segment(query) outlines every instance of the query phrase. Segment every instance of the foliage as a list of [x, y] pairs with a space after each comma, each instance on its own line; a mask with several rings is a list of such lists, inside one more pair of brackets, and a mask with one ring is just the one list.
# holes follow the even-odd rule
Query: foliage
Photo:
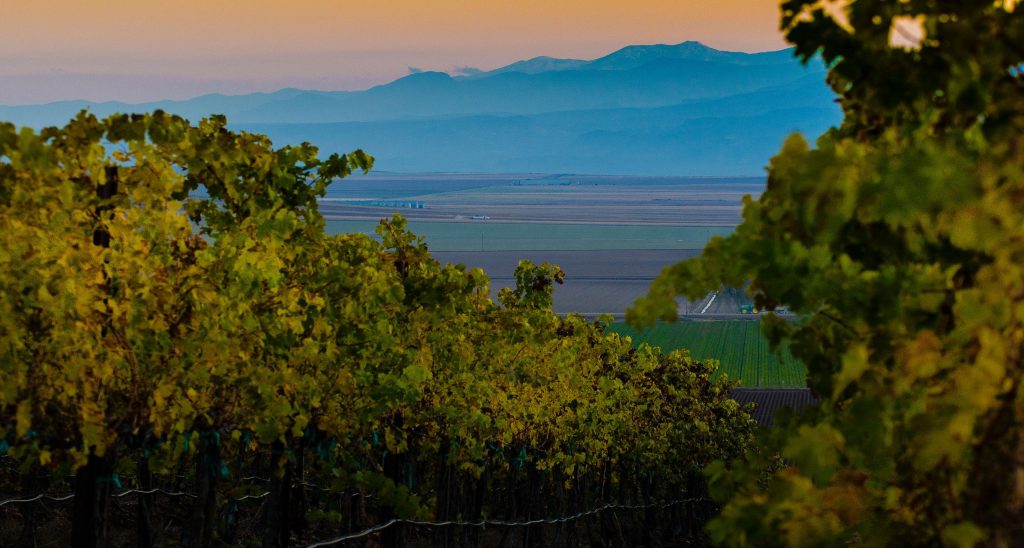
[[[472, 518], [504, 509], [449, 501], [499, 487], [514, 493], [521, 508], [539, 500], [566, 501], [566, 492], [580, 492], [577, 503], [606, 503], [621, 495], [660, 501], [694, 491], [693, 474], [710, 461], [740, 454], [751, 436], [752, 420], [727, 394], [728, 384], [713, 379], [714, 364], [642, 347], [576, 316], [561, 318], [550, 311], [552, 289], [564, 276], [556, 266], [522, 263], [516, 272], [517, 287], [501, 293], [502, 307], [491, 301], [484, 272], [438, 263], [400, 217], [379, 224], [379, 242], [363, 234], [326, 236], [316, 202], [331, 181], [373, 164], [362, 151], [321, 160], [311, 145], [274, 149], [264, 136], [229, 131], [220, 116], [197, 124], [158, 112], [98, 120], [84, 112], [66, 126], [36, 132], [0, 124], [0, 435], [4, 449], [25, 471], [43, 468], [57, 477], [76, 472], [79, 486], [120, 480], [145, 486], [149, 474], [189, 477], [196, 499], [181, 541], [195, 546], [229, 538], [238, 508], [224, 499], [246, 491], [238, 479], [257, 473], [271, 476], [262, 537], [283, 546], [292, 534], [305, 534], [302, 497], [290, 504], [293, 488], [311, 479], [329, 493], [372, 493], [377, 516]], [[307, 509], [318, 520], [333, 515], [329, 509]]]
[[[711, 528], [716, 539], [730, 545], [774, 543], [821, 546], [860, 542], [869, 545], [1014, 545], [1024, 534], [1024, 389], [1024, 285], [1024, 79], [1024, 15], [1018, 2], [986, 1], [956, 2], [857, 0], [841, 3], [842, 9], [820, 0], [787, 0], [782, 7], [782, 25], [800, 56], [809, 61], [819, 56], [830, 66], [829, 81], [846, 112], [843, 125], [821, 137], [813, 150], [800, 136], [792, 136], [770, 165], [767, 192], [745, 204], [744, 221], [733, 237], [714, 239], [700, 258], [671, 266], [632, 313], [635, 322], [673, 314], [666, 306], [676, 293], [696, 297], [711, 289], [748, 282], [758, 307], [786, 306], [803, 317], [799, 322], [768, 321], [765, 331], [774, 342], [790, 341], [792, 353], [809, 366], [808, 384], [823, 400], [819, 410], [772, 434], [763, 456], [753, 455], [746, 475], [710, 470], [718, 491], [730, 501]], [[759, 465], [775, 450], [789, 465], [763, 482]], [[917, 22], [924, 33], [918, 43], [900, 45], [894, 35], [913, 33]]]

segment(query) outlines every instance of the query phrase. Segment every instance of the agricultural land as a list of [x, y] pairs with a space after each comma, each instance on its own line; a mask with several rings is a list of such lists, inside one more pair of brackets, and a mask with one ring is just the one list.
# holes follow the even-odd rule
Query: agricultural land
[[635, 344], [645, 343], [659, 347], [665, 352], [677, 349], [688, 349], [692, 357], [700, 359], [716, 359], [720, 361], [719, 373], [740, 381], [742, 387], [781, 388], [801, 388], [805, 386], [806, 369], [801, 363], [793, 358], [785, 346], [773, 351], [759, 329], [756, 321], [725, 320], [721, 321], [684, 321], [672, 324], [660, 324], [647, 330], [639, 331], [625, 324], [617, 323], [611, 326], [610, 330], [632, 338]]
[[[553, 308], [558, 313], [577, 313], [590, 317], [607, 314], [621, 322], [625, 312], [666, 266], [698, 254], [711, 237], [728, 235], [739, 222], [743, 195], [757, 196], [763, 189], [763, 180], [748, 178], [629, 177], [519, 174], [498, 175], [450, 174], [409, 175], [384, 173], [353, 177], [332, 188], [322, 205], [330, 233], [361, 232], [372, 234], [380, 219], [398, 213], [408, 218], [410, 228], [422, 237], [438, 261], [482, 269], [490, 276], [492, 296], [515, 283], [513, 273], [520, 259], [559, 265], [565, 273], [565, 284], [556, 287]], [[720, 360], [720, 373], [740, 381], [742, 387], [803, 388], [806, 369], [783, 348], [772, 352], [759, 330], [758, 314], [744, 291], [729, 287], [692, 302], [680, 299], [677, 304], [681, 323], [660, 325], [641, 333], [619, 322], [610, 329], [632, 338], [635, 344], [647, 343], [667, 351], [686, 347], [695, 358]]]

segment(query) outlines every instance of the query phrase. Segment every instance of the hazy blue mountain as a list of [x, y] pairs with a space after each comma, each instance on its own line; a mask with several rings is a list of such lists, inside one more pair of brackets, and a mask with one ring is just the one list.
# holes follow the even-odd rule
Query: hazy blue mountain
[[659, 59], [678, 59], [746, 65], [765, 64], [781, 64], [793, 61], [792, 49], [758, 53], [729, 52], [714, 49], [693, 40], [674, 45], [641, 45], [627, 46], [603, 57], [589, 61], [574, 59], [562, 59], [543, 56], [513, 63], [491, 71], [465, 76], [467, 78], [479, 78], [506, 72], [521, 72], [529, 74], [574, 69], [605, 70], [623, 70], [638, 67]]
[[675, 45], [657, 45], [627, 46], [608, 55], [594, 60], [586, 64], [585, 68], [599, 70], [623, 70], [637, 67], [659, 59], [677, 59], [741, 65], [776, 65], [794, 62], [792, 49], [758, 53], [729, 52], [715, 49], [694, 41], [688, 41]]
[[795, 129], [815, 136], [841, 119], [832, 93], [823, 82], [825, 73], [820, 64], [805, 67], [793, 58], [791, 50], [749, 54], [716, 50], [694, 41], [673, 45], [628, 46], [592, 61], [538, 57], [486, 72], [472, 71], [456, 77], [441, 72], [420, 72], [362, 91], [316, 91], [292, 89], [235, 96], [207, 95], [183, 101], [160, 101], [136, 105], [71, 101], [41, 105], [0, 108], [0, 119], [37, 127], [64, 122], [84, 107], [99, 115], [162, 109], [196, 120], [211, 113], [226, 114], [234, 127], [267, 133], [279, 144], [310, 141], [331, 152], [363, 148], [377, 157], [379, 168], [394, 171], [544, 171], [621, 174], [757, 175], [786, 135]]
[[566, 130], [581, 131], [635, 129], [643, 128], [652, 131], [673, 127], [683, 120], [701, 117], [731, 117], [756, 115], [778, 110], [787, 110], [797, 108], [830, 108], [835, 99], [835, 95], [818, 75], [808, 75], [792, 83], [714, 99], [692, 100], [664, 107], [644, 109], [631, 108], [557, 112], [538, 115], [536, 119], [551, 127], [557, 126]]
[[461, 76], [464, 78], [481, 78], [507, 72], [518, 72], [530, 74], [563, 70], [577, 69], [590, 62], [585, 60], [556, 58], [545, 56], [539, 56], [528, 60], [520, 61], [490, 71], [486, 71], [475, 74]]
[[659, 58], [636, 67], [620, 70], [568, 69], [529, 74], [511, 71], [480, 78], [464, 79], [437, 72], [420, 72], [363, 92], [343, 94], [302, 94], [235, 113], [232, 119], [239, 122], [317, 122], [386, 120], [390, 119], [478, 114], [533, 114], [545, 112], [604, 108], [665, 106], [685, 100], [718, 97], [790, 83], [808, 74], [809, 70], [795, 62], [777, 65], [744, 65], [685, 59]]
[[278, 143], [314, 142], [325, 151], [344, 152], [361, 147], [376, 156], [378, 169], [390, 171], [421, 171], [538, 172], [658, 175], [758, 175], [785, 138], [795, 130], [814, 137], [842, 119], [831, 92], [820, 80], [809, 78], [794, 84], [751, 93], [651, 108], [605, 109], [509, 116], [479, 115], [446, 118], [312, 124], [239, 124], [243, 129], [265, 133]]
[[106, 116], [113, 113], [136, 112], [147, 112], [159, 109], [175, 113], [195, 121], [212, 114], [225, 114], [230, 118], [242, 111], [253, 109], [265, 104], [287, 100], [295, 96], [318, 93], [294, 89], [284, 89], [271, 93], [257, 93], [238, 95], [209, 94], [182, 101], [158, 101], [135, 104], [116, 102], [65, 101], [36, 105], [20, 106], [0, 106], [0, 120], [26, 126], [39, 127], [64, 123], [81, 110], [87, 109], [98, 116]]
[[727, 96], [790, 83], [808, 74], [823, 74], [821, 67], [806, 68], [793, 59], [790, 50], [753, 54], [719, 51], [693, 41], [675, 45], [629, 46], [592, 61], [546, 58], [536, 58], [472, 76], [453, 77], [440, 72], [420, 72], [364, 91], [329, 92], [288, 89], [275, 92], [234, 96], [208, 95], [184, 101], [159, 101], [135, 105], [73, 101], [21, 107], [0, 107], [0, 118], [24, 125], [38, 126], [61, 123], [85, 107], [99, 115], [129, 111], [149, 111], [159, 108], [194, 119], [213, 113], [226, 114], [232, 121], [249, 123], [272, 122], [278, 123], [364, 121], [477, 114], [530, 114], [571, 110], [665, 106], [687, 100]]

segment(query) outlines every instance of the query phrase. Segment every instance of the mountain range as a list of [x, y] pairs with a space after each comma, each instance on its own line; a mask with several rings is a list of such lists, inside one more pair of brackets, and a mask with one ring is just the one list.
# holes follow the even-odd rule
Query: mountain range
[[225, 114], [234, 128], [268, 134], [278, 144], [310, 141], [330, 153], [362, 148], [377, 157], [377, 169], [393, 171], [565, 172], [576, 173], [688, 175], [759, 175], [787, 134], [798, 130], [813, 138], [842, 118], [833, 94], [824, 83], [824, 68], [819, 65], [804, 66], [787, 50], [751, 54], [716, 50], [694, 41], [673, 45], [629, 46], [594, 60], [537, 57], [488, 71], [465, 71], [455, 76], [440, 72], [418, 72], [368, 90], [327, 92], [293, 89], [234, 96], [213, 94], [182, 101], [161, 101], [139, 104], [69, 101], [27, 106], [0, 106], [0, 120], [36, 127], [62, 123], [83, 108], [100, 115], [161, 109], [195, 120], [212, 113]]

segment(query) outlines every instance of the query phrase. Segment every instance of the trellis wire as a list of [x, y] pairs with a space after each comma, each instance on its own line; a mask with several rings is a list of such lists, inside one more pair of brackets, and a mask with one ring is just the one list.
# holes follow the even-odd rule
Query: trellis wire
[[[147, 495], [159, 493], [166, 496], [175, 497], [180, 497], [197, 498], [197, 495], [191, 493], [166, 491], [162, 489], [130, 489], [115, 493], [111, 497], [118, 498], [133, 494]], [[74, 492], [69, 494], [59, 495], [40, 494], [33, 497], [21, 499], [8, 499], [0, 501], [0, 507], [10, 504], [19, 503], [29, 503], [44, 500], [48, 500], [58, 502], [66, 501], [75, 497]], [[247, 495], [237, 498], [230, 499], [235, 502], [239, 502], [250, 499], [259, 499], [269, 496], [270, 492], [269, 491], [256, 495]]]
[[69, 500], [74, 497], [74, 494], [62, 495], [56, 495], [40, 494], [33, 497], [24, 499], [9, 499], [0, 501], [0, 508], [8, 504], [17, 503], [30, 503], [45, 499], [57, 502]]
[[558, 524], [576, 520], [608, 510], [639, 510], [657, 507], [663, 509], [679, 504], [691, 502], [710, 502], [708, 498], [692, 498], [688, 499], [679, 499], [663, 504], [629, 505], [609, 504], [568, 516], [557, 518], [543, 518], [520, 522], [513, 522], [501, 520], [451, 521], [436, 522], [395, 518], [383, 523], [358, 532], [348, 534], [308, 545], [306, 548], [317, 548], [334, 545], [345, 541], [360, 538], [383, 530], [396, 524], [406, 524], [420, 526], [438, 527], [445, 526], [476, 527], [496, 526], [521, 527], [545, 524]]
[[[44, 500], [59, 502], [66, 501], [75, 497], [74, 493], [59, 495], [39, 494], [29, 498], [19, 499], [8, 499], [0, 501], [0, 507], [10, 504], [19, 503], [29, 503]], [[182, 497], [197, 498], [197, 495], [183, 492], [173, 492], [155, 488], [153, 489], [129, 489], [113, 494], [116, 499], [132, 494], [148, 495], [157, 493], [172, 497]], [[234, 502], [241, 502], [247, 500], [261, 499], [270, 495], [269, 490], [259, 494], [252, 494], [230, 499]], [[295, 485], [326, 492], [331, 492], [331, 490], [309, 482], [300, 482]], [[254, 480], [266, 482], [271, 481], [266, 478], [252, 476], [239, 479], [243, 481], [250, 481]], [[365, 499], [374, 498], [371, 494], [361, 495]], [[359, 493], [340, 493], [344, 495], [355, 496]]]
[[154, 488], [146, 490], [142, 489], [129, 489], [112, 495], [113, 497], [118, 498], [131, 494], [150, 494], [159, 493], [165, 495], [165, 496], [178, 497], [182, 496], [192, 498], [198, 498], [194, 494], [182, 492], [171, 492], [161, 489]]
[[[556, 524], [570, 522], [608, 510], [639, 510], [657, 507], [663, 509], [679, 504], [695, 502], [710, 502], [708, 498], [691, 498], [687, 499], [679, 499], [663, 504], [654, 503], [641, 505], [608, 504], [572, 515], [555, 518], [541, 518], [520, 522], [499, 520], [457, 521], [452, 520], [437, 522], [396, 518], [364, 530], [308, 545], [307, 548], [317, 548], [334, 545], [345, 541], [360, 538], [381, 531], [399, 523], [418, 526], [437, 527], [451, 526], [468, 527], [502, 526], [507, 527], [524, 527], [545, 524]], [[161, 489], [130, 489], [111, 495], [117, 499], [132, 494], [145, 495], [159, 493], [167, 496], [197, 498], [194, 494], [182, 492], [172, 492]], [[9, 499], [0, 501], [0, 507], [15, 503], [28, 503], [44, 500], [60, 502], [72, 499], [76, 495], [72, 494], [56, 495], [40, 494], [26, 499]], [[231, 500], [238, 502], [250, 499], [261, 499], [271, 495], [269, 491], [256, 495], [247, 495]]]

